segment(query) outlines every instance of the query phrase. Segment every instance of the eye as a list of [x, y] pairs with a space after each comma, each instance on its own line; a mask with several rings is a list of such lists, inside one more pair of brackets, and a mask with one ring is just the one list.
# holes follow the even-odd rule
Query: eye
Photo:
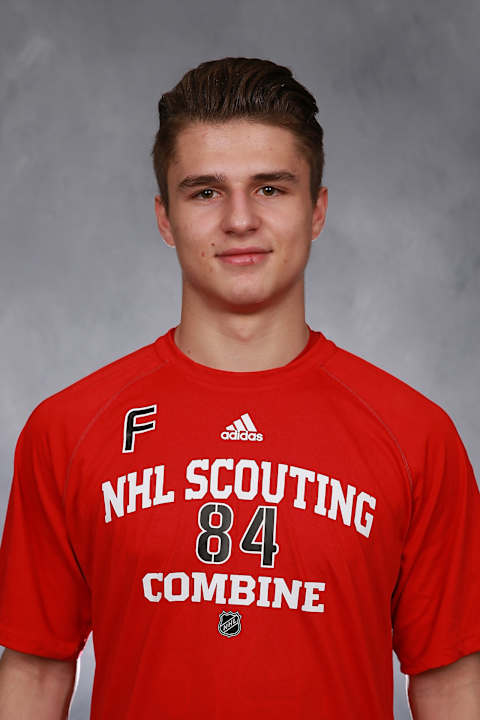
[[217, 192], [211, 188], [205, 188], [191, 196], [194, 198], [198, 198], [202, 200], [206, 200], [211, 199], [212, 196], [213, 198], [213, 192]]
[[282, 193], [279, 189], [272, 186], [264, 186], [259, 190], [264, 191], [265, 196], [269, 197], [273, 197], [276, 194]]

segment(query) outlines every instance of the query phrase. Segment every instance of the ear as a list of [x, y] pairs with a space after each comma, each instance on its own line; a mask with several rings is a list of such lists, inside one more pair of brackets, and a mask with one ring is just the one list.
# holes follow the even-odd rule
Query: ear
[[320, 233], [323, 228], [325, 222], [328, 203], [328, 188], [323, 186], [319, 188], [317, 200], [313, 210], [312, 223], [312, 241], [314, 241]]
[[175, 247], [175, 243], [169, 219], [162, 199], [160, 195], [155, 195], [155, 212], [159, 231], [165, 243], [170, 247]]

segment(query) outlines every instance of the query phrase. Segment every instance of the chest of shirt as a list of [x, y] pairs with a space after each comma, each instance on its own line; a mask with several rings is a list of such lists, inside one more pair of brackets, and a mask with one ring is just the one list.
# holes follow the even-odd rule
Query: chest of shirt
[[200, 570], [246, 574], [260, 573], [311, 580], [324, 575], [326, 567], [344, 568], [351, 572], [367, 564], [373, 574], [384, 567], [387, 556], [391, 570], [386, 580], [393, 584], [409, 515], [409, 483], [396, 442], [372, 414], [348, 401], [306, 389], [287, 395], [277, 392], [249, 394], [207, 393], [187, 385], [183, 392], [153, 389], [125, 396], [102, 413], [85, 436], [72, 461], [65, 495], [67, 522], [73, 545], [85, 576], [92, 586], [113, 566], [141, 565], [141, 570], [189, 571]]

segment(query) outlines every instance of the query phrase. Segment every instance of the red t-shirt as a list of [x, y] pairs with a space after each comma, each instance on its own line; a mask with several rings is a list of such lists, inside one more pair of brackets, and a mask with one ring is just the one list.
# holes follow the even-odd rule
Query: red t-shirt
[[393, 648], [405, 673], [412, 674], [451, 662], [480, 649], [480, 495], [466, 451], [451, 419], [438, 405], [387, 372], [335, 345], [321, 333], [313, 330], [305, 350], [283, 367], [253, 372], [221, 371], [194, 362], [175, 345], [172, 328], [153, 343], [115, 361], [44, 400], [33, 411], [18, 439], [12, 485], [0, 555], [0, 643], [17, 650], [58, 659], [76, 659], [92, 629], [96, 663], [91, 712], [92, 720], [130, 720], [134, 718], [257, 719], [386, 720], [393, 718]]

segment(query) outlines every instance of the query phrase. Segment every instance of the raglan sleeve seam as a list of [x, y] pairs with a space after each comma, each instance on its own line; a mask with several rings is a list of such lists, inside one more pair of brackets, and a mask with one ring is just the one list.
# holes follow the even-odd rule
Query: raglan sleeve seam
[[[413, 472], [405, 451], [397, 436], [386, 421], [383, 418], [362, 395], [324, 366], [320, 369], [364, 405], [367, 409], [382, 426], [388, 434], [394, 443], [399, 454], [408, 479], [411, 499], [413, 500]], [[410, 522], [411, 516], [408, 521]]]
[[65, 479], [63, 493], [63, 503], [65, 508], [65, 498], [72, 465], [76, 455], [83, 442], [97, 421], [119, 395], [136, 383], [161, 369], [166, 364], [165, 360], [152, 369], [137, 375], [118, 389], [114, 391], [87, 422], [72, 450], [68, 459], [65, 471]]

